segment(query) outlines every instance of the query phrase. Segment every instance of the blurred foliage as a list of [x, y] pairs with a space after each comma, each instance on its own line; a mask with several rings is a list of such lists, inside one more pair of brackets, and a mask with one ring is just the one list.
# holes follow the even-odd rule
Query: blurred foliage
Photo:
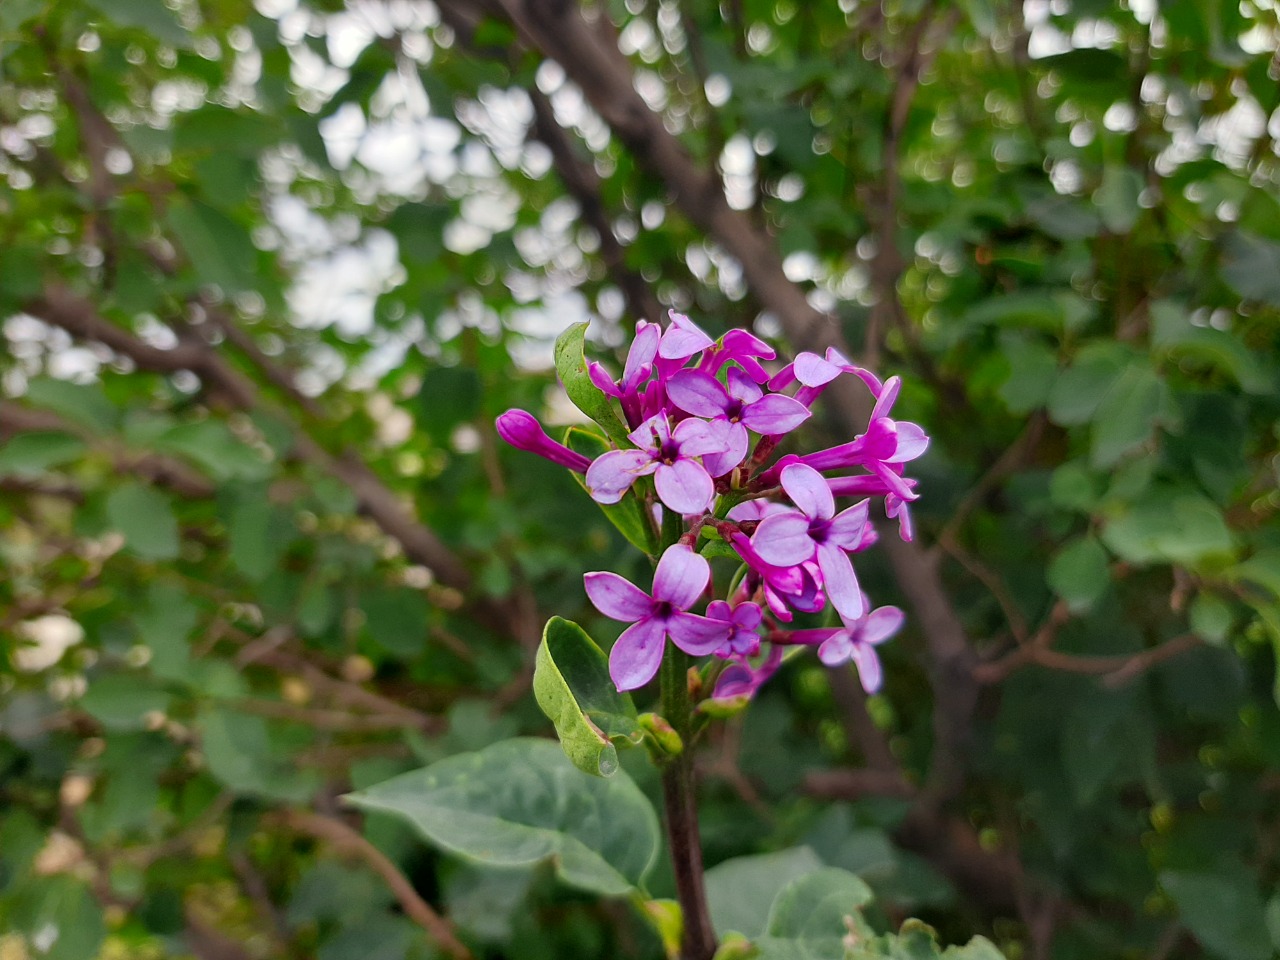
[[[478, 866], [445, 821], [424, 824], [428, 847], [398, 819], [370, 811], [355, 838], [311, 827], [351, 820], [339, 796], [515, 738], [550, 733], [529, 689], [541, 623], [554, 612], [614, 636], [583, 607], [585, 569], [632, 571], [634, 552], [561, 469], [497, 444], [492, 417], [515, 405], [567, 422], [553, 395], [551, 340], [570, 323], [591, 318], [594, 351], [618, 345], [649, 297], [718, 332], [737, 325], [779, 334], [741, 269], [565, 80], [496, 12], [464, 38], [425, 0], [5, 0], [0, 6], [0, 646], [0, 958], [424, 958], [446, 954], [376, 865], [379, 850], [477, 957], [662, 957], [669, 865], [659, 858], [643, 898], [605, 898], [573, 886], [567, 859], [500, 870]], [[899, 411], [932, 432], [917, 521], [978, 661], [964, 789], [936, 803], [914, 791], [928, 772], [938, 668], [921, 618], [884, 565], [862, 571], [869, 593], [908, 608], [908, 630], [885, 650], [887, 687], [863, 706], [811, 659], [791, 663], [703, 749], [702, 821], [715, 919], [779, 957], [815, 917], [850, 924], [809, 944], [813, 955], [929, 957], [940, 949], [918, 915], [951, 944], [984, 935], [1010, 957], [1268, 959], [1280, 949], [1280, 450], [1280, 64], [1272, 2], [894, 0], [859, 2], [621, 0], [596, 5], [634, 66], [636, 87], [697, 162], [720, 171], [728, 197], [784, 254], [786, 272], [879, 368], [907, 380]], [[529, 131], [546, 106], [586, 187], [570, 188], [547, 130]], [[657, 791], [654, 770], [632, 751], [619, 755], [637, 800]], [[903, 770], [889, 781], [841, 779], [889, 759]], [[946, 847], [917, 840], [926, 817], [946, 826]], [[976, 939], [946, 956], [988, 958], [994, 948]]]

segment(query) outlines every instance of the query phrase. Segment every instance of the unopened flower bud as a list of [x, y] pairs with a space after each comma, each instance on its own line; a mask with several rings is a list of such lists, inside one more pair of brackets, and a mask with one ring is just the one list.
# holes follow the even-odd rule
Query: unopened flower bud
[[585, 474], [591, 462], [588, 458], [551, 439], [534, 416], [523, 410], [511, 409], [500, 415], [495, 422], [497, 431], [504, 441], [519, 449], [534, 453], [569, 469]]

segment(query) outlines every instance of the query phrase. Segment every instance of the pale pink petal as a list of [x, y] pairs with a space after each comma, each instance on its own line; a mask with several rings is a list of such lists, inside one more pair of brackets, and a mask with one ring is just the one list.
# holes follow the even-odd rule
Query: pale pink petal
[[590, 572], [584, 575], [584, 586], [589, 599], [602, 614], [615, 620], [632, 623], [650, 615], [653, 602], [642, 590], [619, 575], [611, 572]]
[[[848, 661], [853, 653], [853, 645], [848, 631], [844, 630], [831, 631], [831, 635], [821, 643], [818, 649], [818, 658], [826, 665], [830, 667], [836, 667]], [[820, 631], [793, 631], [792, 635], [793, 639], [797, 633], [816, 633]]]
[[781, 485], [791, 499], [809, 519], [830, 519], [834, 513], [835, 503], [827, 482], [817, 470], [803, 463], [787, 465], [781, 472]]
[[668, 602], [680, 610], [686, 610], [695, 603], [704, 591], [710, 579], [711, 573], [708, 561], [687, 545], [676, 544], [666, 548], [655, 569], [653, 596], [655, 600]]
[[811, 417], [811, 412], [805, 405], [794, 399], [781, 394], [771, 394], [761, 398], [744, 409], [741, 420], [748, 428], [760, 434], [776, 435], [790, 432]]
[[864, 643], [875, 645], [882, 643], [898, 632], [905, 619], [903, 612], [898, 607], [887, 606], [877, 608], [867, 615], [864, 621], [861, 634], [861, 639]]
[[929, 445], [929, 437], [919, 425], [909, 422], [896, 422], [897, 446], [893, 456], [889, 458], [888, 462], [900, 463], [914, 460], [923, 454]]
[[659, 464], [655, 474], [655, 485], [659, 497], [666, 506], [680, 514], [687, 515], [701, 513], [709, 508], [715, 494], [714, 482], [704, 467], [695, 461], [687, 459], [677, 459], [673, 464]]
[[864, 500], [842, 511], [831, 520], [827, 530], [827, 540], [847, 550], [854, 551], [861, 547], [869, 513], [869, 501]]
[[717, 478], [726, 474], [742, 463], [748, 452], [750, 441], [747, 428], [740, 423], [731, 423], [725, 420], [711, 422], [712, 427], [719, 427], [723, 438], [717, 445], [722, 448], [702, 455], [702, 463], [711, 477]]
[[768, 565], [780, 567], [793, 567], [813, 557], [815, 546], [809, 532], [809, 518], [797, 511], [790, 511], [784, 514], [776, 514], [763, 519], [750, 542], [758, 556]]
[[659, 413], [643, 421], [628, 437], [636, 446], [642, 449], [654, 449], [667, 442], [671, 435], [670, 428], [665, 413]]
[[647, 617], [623, 631], [611, 650], [609, 660], [610, 675], [617, 689], [623, 691], [635, 689], [647, 683], [658, 673], [665, 647], [665, 626], [661, 621]]
[[878, 691], [882, 683], [882, 669], [877, 655], [873, 646], [854, 642], [851, 653], [851, 658], [858, 671], [861, 683], [866, 693], [872, 694]]
[[598, 503], [607, 504], [617, 503], [638, 477], [654, 472], [657, 465], [646, 450], [617, 450], [608, 452], [595, 459], [587, 470], [584, 482], [592, 498]]
[[727, 422], [722, 420], [709, 422], [695, 418], [690, 418], [680, 422], [671, 435], [676, 444], [682, 457], [694, 457], [712, 453], [723, 452], [728, 438], [723, 426]]
[[666, 386], [668, 397], [679, 409], [695, 416], [710, 418], [723, 415], [729, 403], [729, 397], [722, 385], [712, 377], [698, 370], [680, 370], [671, 377]]
[[817, 551], [818, 564], [822, 573], [827, 596], [843, 618], [850, 621], [859, 619], [864, 613], [864, 604], [862, 594], [857, 581], [853, 566], [846, 553], [833, 543], [825, 543], [818, 546]]
[[661, 335], [661, 327], [656, 324], [644, 324], [642, 328], [638, 323], [636, 336], [629, 350], [622, 380], [624, 387], [633, 389], [641, 381], [647, 378], [652, 369], [652, 364], [656, 356]]
[[677, 611], [669, 618], [667, 628], [672, 641], [681, 649], [693, 656], [704, 656], [712, 653], [728, 639], [732, 628], [728, 622]]
[[794, 377], [806, 386], [815, 387], [824, 385], [838, 377], [841, 371], [839, 367], [816, 354], [803, 352], [796, 356], [794, 363]]
[[713, 345], [714, 341], [686, 316], [669, 310], [671, 325], [663, 335], [658, 348], [658, 355], [664, 359], [671, 360], [687, 359], [696, 353]]

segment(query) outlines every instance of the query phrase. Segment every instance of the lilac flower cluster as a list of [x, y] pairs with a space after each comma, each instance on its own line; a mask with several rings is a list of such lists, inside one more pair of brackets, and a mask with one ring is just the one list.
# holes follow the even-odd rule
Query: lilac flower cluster
[[[853, 662], [868, 693], [880, 688], [881, 670], [874, 648], [901, 628], [903, 613], [893, 606], [872, 609], [858, 583], [851, 557], [872, 545], [878, 536], [869, 520], [869, 498], [878, 497], [904, 540], [914, 536], [909, 505], [917, 498], [916, 481], [904, 475], [905, 465], [924, 453], [929, 439], [919, 425], [891, 419], [901, 382], [895, 377], [883, 382], [830, 348], [824, 356], [803, 352], [772, 375], [763, 363], [775, 360], [775, 351], [747, 331], [734, 329], [715, 342], [686, 316], [671, 311], [668, 327], [640, 321], [620, 379], [614, 380], [597, 362], [587, 365], [590, 382], [621, 407], [629, 443], [590, 459], [549, 437], [531, 414], [514, 409], [497, 418], [497, 430], [506, 441], [582, 474], [591, 497], [604, 506], [638, 495], [659, 539], [667, 512], [682, 517], [678, 539], [661, 551], [650, 593], [612, 572], [586, 573], [586, 594], [603, 615], [628, 624], [610, 652], [610, 674], [619, 691], [649, 683], [659, 669], [668, 641], [692, 656], [713, 655], [725, 661], [712, 696], [719, 701], [750, 698], [779, 666], [786, 646], [816, 646], [819, 658], [830, 666]], [[866, 431], [847, 443], [809, 454], [789, 453], [769, 463], [786, 436], [811, 417], [811, 406], [831, 383], [845, 374], [859, 378], [876, 400]], [[725, 599], [711, 599], [702, 615], [692, 611], [708, 593], [712, 569], [700, 550], [716, 539], [733, 551], [744, 568]], [[841, 628], [787, 629], [795, 612], [818, 613], [829, 602], [840, 618]], [[861, 498], [840, 510], [837, 498]]]

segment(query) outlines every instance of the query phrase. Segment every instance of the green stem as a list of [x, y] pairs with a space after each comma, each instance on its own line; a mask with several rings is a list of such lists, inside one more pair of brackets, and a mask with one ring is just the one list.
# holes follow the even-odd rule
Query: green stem
[[662, 782], [666, 832], [683, 919], [682, 960], [711, 960], [717, 948], [706, 899], [693, 773], [692, 750], [693, 719], [688, 686], [689, 655], [671, 645], [664, 655], [661, 671], [661, 698], [663, 715], [684, 741], [685, 747], [679, 755], [671, 759], [662, 770]]

